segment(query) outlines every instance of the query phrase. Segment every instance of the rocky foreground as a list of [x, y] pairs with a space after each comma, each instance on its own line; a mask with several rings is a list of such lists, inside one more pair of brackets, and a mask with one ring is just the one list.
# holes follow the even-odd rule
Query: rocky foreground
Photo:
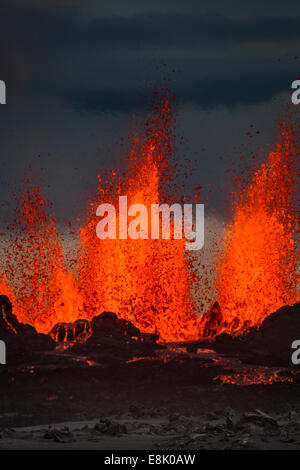
[[265, 318], [263, 322], [259, 328], [253, 328], [246, 334], [233, 337], [225, 333], [217, 335], [213, 340], [207, 340], [194, 343], [194, 347], [210, 347], [223, 354], [237, 356], [244, 362], [255, 364], [274, 365], [289, 367], [293, 366], [291, 358], [293, 352], [292, 343], [296, 340], [300, 340], [300, 302], [290, 306], [284, 306]]
[[95, 316], [91, 323], [81, 320], [72, 324], [59, 324], [47, 335], [40, 335], [31, 326], [20, 324], [13, 314], [10, 302], [5, 296], [0, 296], [0, 336], [7, 344], [7, 364], [0, 366], [1, 397], [0, 404], [0, 449], [86, 448], [109, 449], [272, 449], [300, 448], [300, 369], [291, 363], [291, 345], [300, 331], [300, 318], [299, 305], [284, 307], [268, 317], [258, 329], [252, 329], [247, 335], [233, 338], [222, 333], [211, 340], [161, 345], [157, 343], [157, 335], [143, 335], [134, 325], [119, 318], [111, 311]]
[[125, 414], [117, 410], [107, 417], [102, 416], [94, 420], [18, 428], [7, 428], [0, 431], [0, 449], [103, 449], [108, 450], [137, 449], [145, 450], [174, 449], [178, 450], [229, 449], [300, 449], [300, 408], [295, 408], [283, 414], [275, 413], [269, 414], [257, 409], [248, 412], [240, 413], [230, 408], [207, 413], [197, 416], [188, 416], [178, 413], [167, 415], [165, 409], [147, 409], [132, 407]]

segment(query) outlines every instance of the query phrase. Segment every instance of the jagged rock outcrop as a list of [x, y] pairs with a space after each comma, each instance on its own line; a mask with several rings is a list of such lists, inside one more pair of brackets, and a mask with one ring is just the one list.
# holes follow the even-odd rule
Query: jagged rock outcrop
[[293, 364], [291, 358], [293, 352], [292, 343], [296, 340], [300, 340], [300, 303], [297, 303], [291, 306], [284, 306], [279, 309], [267, 317], [258, 329], [252, 329], [249, 334], [245, 336], [243, 343], [251, 352], [254, 355], [268, 358], [273, 363], [293, 367]]
[[115, 313], [111, 312], [104, 312], [99, 315], [94, 317], [91, 322], [91, 336], [88, 341], [97, 341], [104, 337], [108, 337], [113, 338], [119, 340], [140, 340], [141, 333], [131, 322], [123, 319], [119, 319]]
[[12, 305], [9, 299], [6, 295], [0, 295], [0, 339], [6, 343], [7, 364], [28, 360], [36, 354], [44, 351], [48, 351], [54, 348], [55, 344], [49, 335], [41, 334], [36, 331], [34, 327], [19, 322], [16, 316], [13, 314]]
[[124, 319], [119, 319], [115, 313], [111, 312], [104, 312], [96, 316], [91, 321], [91, 328], [89, 337], [84, 341], [75, 343], [70, 350], [74, 353], [83, 355], [94, 362], [109, 365], [129, 361], [135, 358], [155, 355], [155, 350], [162, 347], [156, 343], [158, 338], [157, 335], [146, 335], [143, 333], [129, 321]]
[[73, 341], [79, 339], [85, 339], [88, 335], [90, 331], [90, 322], [85, 319], [79, 319], [72, 323], [68, 323], [62, 322], [56, 324], [49, 333], [52, 338], [57, 342], [64, 342]]
[[198, 343], [197, 347], [208, 347], [217, 351], [223, 354], [237, 356], [244, 362], [257, 364], [292, 367], [297, 367], [292, 361], [292, 355], [294, 351], [291, 344], [296, 340], [300, 340], [300, 302], [290, 306], [284, 306], [280, 308], [275, 312], [266, 317], [260, 327], [252, 327], [247, 334], [234, 336], [224, 333], [219, 334], [213, 340], [202, 341]]
[[213, 337], [217, 335], [221, 331], [223, 323], [223, 318], [220, 306], [217, 300], [208, 311], [200, 317], [198, 324], [199, 328], [199, 337]]

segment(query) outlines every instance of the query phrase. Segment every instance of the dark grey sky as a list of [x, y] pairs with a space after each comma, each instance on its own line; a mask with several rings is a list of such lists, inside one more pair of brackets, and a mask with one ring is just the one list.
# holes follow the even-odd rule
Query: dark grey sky
[[263, 151], [267, 143], [272, 143], [275, 121], [279, 117], [280, 104], [289, 102], [291, 82], [300, 75], [300, 1], [226, 1], [172, 0], [132, 1], [66, 0], [40, 1], [2, 0], [0, 8], [0, 76], [7, 83], [7, 106], [0, 106], [1, 200], [9, 198], [12, 180], [23, 172], [30, 161], [46, 169], [46, 193], [54, 201], [55, 210], [60, 217], [72, 218], [85, 205], [88, 194], [86, 187], [94, 184], [99, 170], [118, 163], [118, 157], [112, 158], [111, 154], [119, 138], [128, 132], [128, 119], [134, 111], [142, 112], [151, 89], [150, 83], [162, 76], [156, 69], [166, 63], [169, 70], [175, 69], [172, 85], [179, 103], [179, 133], [188, 139], [184, 152], [198, 162], [191, 185], [195, 183], [212, 187], [211, 204], [225, 214], [230, 190], [230, 180], [224, 171], [242, 156]]

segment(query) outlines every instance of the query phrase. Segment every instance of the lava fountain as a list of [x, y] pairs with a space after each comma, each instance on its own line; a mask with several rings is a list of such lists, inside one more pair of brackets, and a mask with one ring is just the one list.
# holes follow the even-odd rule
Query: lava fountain
[[[96, 208], [102, 203], [118, 204], [119, 196], [126, 195], [129, 205], [140, 203], [149, 208], [153, 204], [178, 202], [178, 187], [173, 183], [179, 171], [176, 161], [176, 122], [174, 112], [174, 97], [169, 92], [157, 102], [141, 131], [132, 134], [124, 168], [98, 175], [98, 191], [90, 198], [85, 222], [79, 230], [79, 249], [71, 263], [63, 247], [63, 241], [57, 232], [55, 217], [34, 175], [24, 178], [21, 196], [17, 198], [14, 222], [10, 228], [10, 243], [3, 256], [3, 274], [0, 278], [1, 294], [9, 295], [19, 321], [31, 324], [40, 332], [48, 333], [57, 322], [73, 322], [79, 318], [89, 320], [104, 311], [114, 311], [120, 317], [133, 322], [142, 332], [157, 332], [162, 341], [180, 341], [198, 339], [204, 330], [196, 298], [201, 295], [203, 300], [212, 291], [213, 281], [203, 267], [200, 254], [196, 260], [186, 253], [184, 239], [175, 239], [174, 232], [170, 239], [111, 239], [99, 240], [96, 235]], [[233, 223], [227, 228], [224, 252], [217, 261], [216, 289], [222, 316], [221, 330], [232, 333], [242, 332], [249, 326], [259, 326], [265, 317], [283, 305], [294, 303], [297, 299], [298, 266], [299, 258], [295, 238], [298, 225], [296, 206], [298, 176], [297, 169], [298, 150], [296, 131], [284, 121], [280, 126], [280, 140], [274, 150], [256, 172], [247, 187], [235, 199]]]
[[[169, 341], [195, 338], [196, 317], [191, 313], [193, 300], [190, 291], [188, 260], [185, 255], [185, 240], [172, 237], [168, 240], [158, 239], [122, 239], [99, 241], [95, 236], [95, 228], [97, 221], [95, 215], [97, 205], [101, 202], [112, 203], [116, 208], [119, 195], [127, 194], [128, 204], [142, 204], [148, 208], [148, 226], [150, 227], [150, 210], [151, 204], [169, 203], [171, 195], [167, 195], [165, 172], [170, 170], [170, 160], [174, 150], [172, 142], [172, 117], [170, 100], [168, 98], [160, 102], [159, 108], [146, 123], [144, 136], [134, 135], [128, 160], [125, 177], [113, 171], [107, 180], [99, 179], [99, 187], [96, 199], [90, 202], [90, 214], [86, 224], [80, 231], [79, 273], [78, 282], [80, 291], [83, 295], [86, 310], [91, 316], [98, 312], [109, 310], [116, 312], [123, 318], [132, 322], [143, 332], [157, 332], [162, 340]], [[117, 232], [120, 221], [117, 217]]]
[[38, 183], [38, 177], [34, 172], [29, 176], [24, 176], [21, 191], [21, 197], [17, 199], [17, 205], [14, 212], [14, 221], [10, 228], [10, 243], [6, 254], [5, 273], [1, 280], [1, 293], [8, 295], [14, 306], [14, 312], [20, 321], [35, 326], [38, 331], [49, 332], [54, 323], [65, 321], [70, 322], [79, 315], [78, 295], [76, 295], [76, 287], [73, 272], [68, 272], [65, 265], [65, 255], [62, 243], [56, 228], [56, 219], [50, 211], [51, 203], [43, 196], [41, 187]]
[[118, 195], [127, 195], [128, 205], [141, 203], [148, 208], [153, 204], [172, 203], [172, 190], [167, 189], [177, 165], [172, 160], [176, 151], [173, 111], [174, 98], [168, 92], [166, 97], [160, 101], [144, 124], [144, 132], [140, 136], [137, 132], [131, 137], [129, 154], [126, 159], [125, 171], [119, 169], [98, 177], [99, 183], [97, 194], [89, 199], [86, 221], [79, 231], [79, 247], [76, 259], [71, 269], [67, 262], [61, 241], [55, 226], [55, 217], [50, 211], [49, 203], [41, 193], [41, 189], [33, 177], [24, 178], [22, 196], [18, 200], [13, 226], [9, 253], [6, 263], [5, 276], [2, 280], [2, 291], [14, 300], [14, 310], [20, 321], [32, 324], [39, 332], [49, 332], [57, 322], [72, 322], [80, 318], [91, 319], [105, 310], [114, 311], [122, 318], [129, 320], [145, 332], [157, 332], [161, 340], [170, 341], [197, 338], [197, 318], [193, 312], [193, 300], [190, 289], [191, 277], [189, 266], [190, 261], [185, 254], [185, 239], [174, 239], [174, 222], [171, 222], [171, 239], [99, 240], [96, 235], [96, 207], [103, 202], [117, 205]]
[[232, 333], [251, 326], [259, 326], [267, 316], [282, 306], [295, 303], [299, 297], [298, 284], [299, 251], [296, 241], [298, 226], [297, 209], [297, 195], [299, 171], [298, 165], [299, 151], [299, 125], [293, 126], [285, 120], [279, 124], [278, 140], [274, 150], [267, 157], [265, 162], [255, 171], [249, 185], [235, 198], [233, 223], [227, 229], [224, 254], [219, 261], [219, 272], [217, 278], [217, 290], [224, 323], [223, 327], [225, 331]]

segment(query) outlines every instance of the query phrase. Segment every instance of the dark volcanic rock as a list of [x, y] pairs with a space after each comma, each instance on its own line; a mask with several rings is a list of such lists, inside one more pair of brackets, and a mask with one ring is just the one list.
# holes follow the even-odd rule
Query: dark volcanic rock
[[41, 334], [37, 333], [34, 327], [19, 322], [17, 318], [12, 312], [12, 304], [6, 295], [0, 295], [0, 339], [6, 343], [7, 353], [7, 364], [18, 362], [32, 358], [37, 353], [44, 351], [48, 351], [54, 348], [55, 344], [49, 335]]
[[100, 328], [106, 327], [110, 328], [110, 324], [111, 326], [115, 326], [117, 321], [118, 321], [118, 317], [114, 312], [106, 311], [107, 312], [102, 312], [100, 315], [94, 316], [91, 322], [91, 328], [93, 332], [97, 331]]
[[84, 319], [79, 319], [75, 321], [75, 337], [85, 335], [90, 332], [90, 324], [88, 320]]
[[221, 329], [223, 325], [223, 318], [220, 306], [217, 300], [208, 311], [204, 314], [202, 316], [199, 322], [199, 332], [200, 336], [205, 337], [212, 337], [218, 334]]
[[146, 344], [156, 344], [159, 338], [159, 335], [156, 333], [141, 333], [141, 341], [142, 341]]
[[60, 322], [55, 325], [51, 330], [49, 334], [56, 342], [61, 342], [70, 341], [74, 340], [73, 323]]
[[140, 338], [140, 331], [132, 323], [128, 321], [123, 319], [119, 319], [115, 313], [111, 312], [103, 312], [103, 313], [93, 318], [91, 322], [91, 328], [92, 334], [88, 341], [96, 341], [109, 337], [120, 340], [128, 340], [132, 339], [139, 340]]
[[140, 357], [154, 355], [154, 350], [160, 348], [156, 343], [158, 337], [153, 335], [145, 341], [145, 336], [129, 321], [123, 319], [119, 319], [115, 313], [111, 312], [105, 312], [93, 318], [91, 322], [91, 330], [90, 335], [85, 342], [78, 343], [71, 347], [71, 352], [82, 355], [98, 363], [105, 364], [109, 364], [122, 362], [130, 360], [135, 357]]
[[223, 333], [215, 337], [214, 341], [203, 341], [198, 344], [199, 347], [208, 347], [224, 354], [237, 356], [244, 362], [269, 365], [291, 367], [295, 367], [291, 360], [293, 350], [291, 346], [294, 340], [300, 339], [300, 303], [297, 303], [292, 306], [284, 306], [275, 312], [269, 315], [263, 322], [259, 328], [252, 328], [248, 334], [233, 337], [230, 335]]
[[79, 338], [83, 339], [87, 336], [90, 331], [90, 324], [88, 320], [84, 319], [79, 319], [72, 323], [68, 323], [62, 322], [58, 323], [54, 326], [50, 332], [50, 336], [57, 342], [62, 342], [73, 341]]
[[121, 328], [122, 334], [125, 338], [127, 338], [139, 340], [141, 339], [141, 334], [138, 328], [134, 326], [131, 322], [124, 319], [120, 319], [119, 322]]
[[7, 335], [17, 334], [18, 323], [17, 319], [12, 313], [12, 305], [7, 296], [4, 295], [0, 295], [0, 329], [3, 340]]
[[245, 343], [254, 355], [269, 358], [270, 361], [274, 361], [274, 364], [280, 364], [293, 367], [291, 360], [292, 350], [291, 346], [294, 340], [300, 339], [300, 303], [297, 303], [292, 306], [284, 306], [266, 318], [259, 329], [252, 330], [245, 338]]
[[50, 332], [51, 337], [58, 342], [64, 342], [73, 341], [77, 339], [88, 339], [90, 343], [101, 341], [106, 338], [112, 338], [119, 341], [132, 339], [139, 340], [141, 335], [139, 329], [135, 327], [132, 323], [124, 319], [119, 319], [115, 313], [111, 312], [103, 312], [103, 313], [94, 317], [90, 322], [87, 320], [82, 319], [78, 320], [73, 323], [66, 323], [62, 322], [55, 325]]

